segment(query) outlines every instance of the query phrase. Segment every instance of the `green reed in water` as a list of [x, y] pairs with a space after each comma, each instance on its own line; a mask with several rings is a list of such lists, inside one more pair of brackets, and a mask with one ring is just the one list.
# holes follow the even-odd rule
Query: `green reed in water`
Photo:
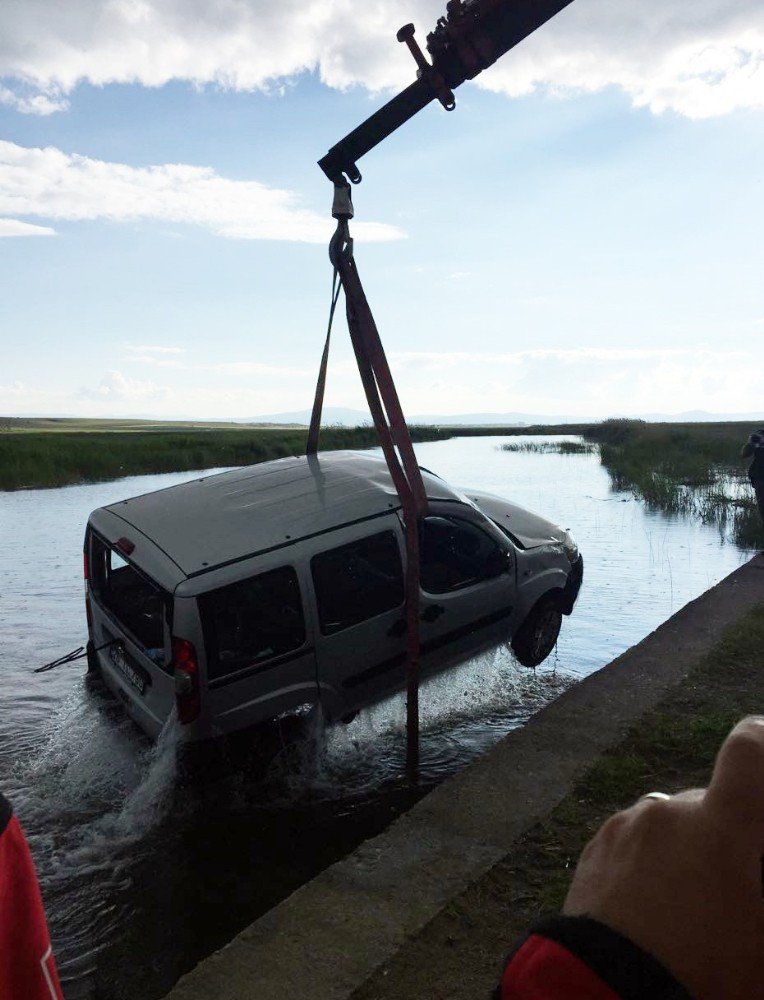
[[615, 489], [629, 491], [653, 508], [694, 517], [717, 527], [722, 535], [746, 549], [764, 547], [764, 532], [754, 496], [747, 479], [745, 461], [740, 458], [740, 450], [750, 431], [748, 424], [730, 423], [696, 424], [651, 424], [636, 420], [610, 420], [586, 429], [583, 434], [587, 441], [599, 443], [601, 462], [609, 473]]
[[502, 451], [521, 453], [553, 453], [567, 455], [576, 455], [593, 453], [597, 450], [597, 446], [588, 442], [566, 441], [562, 442], [508, 443], [501, 446]]

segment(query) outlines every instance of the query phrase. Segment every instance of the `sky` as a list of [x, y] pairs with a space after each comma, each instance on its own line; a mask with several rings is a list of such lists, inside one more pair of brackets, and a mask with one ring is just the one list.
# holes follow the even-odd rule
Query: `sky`
[[[567, 9], [457, 93], [457, 109], [449, 114], [434, 103], [360, 162], [365, 180], [353, 190], [355, 254], [406, 411], [411, 415], [502, 412], [595, 417], [700, 411], [764, 414], [764, 240], [764, 6], [757, 0], [575, 0]], [[394, 33], [413, 20], [421, 43], [445, 9], [445, 0], [279, 0], [5, 0], [0, 18], [0, 414], [240, 420], [310, 407], [325, 333], [332, 278], [326, 247], [332, 231], [332, 188], [315, 163], [336, 142], [414, 78], [415, 64]], [[335, 326], [326, 404], [364, 409], [363, 394], [341, 312]]]

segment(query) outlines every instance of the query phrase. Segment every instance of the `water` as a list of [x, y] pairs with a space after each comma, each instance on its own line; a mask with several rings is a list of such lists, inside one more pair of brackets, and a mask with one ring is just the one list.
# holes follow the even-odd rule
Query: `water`
[[104, 484], [0, 494], [0, 526], [4, 556], [0, 570], [0, 650], [4, 683], [0, 692], [0, 783], [24, 824], [37, 863], [67, 1000], [149, 1000], [163, 995], [181, 974], [321, 869], [379, 830], [430, 786], [464, 765], [575, 681], [610, 661], [748, 558], [711, 527], [648, 510], [627, 494], [614, 493], [596, 455], [512, 454], [498, 449], [507, 438], [469, 438], [416, 446], [420, 462], [454, 484], [505, 495], [571, 529], [586, 559], [584, 587], [573, 617], [565, 620], [556, 652], [536, 673], [519, 667], [504, 647], [424, 684], [422, 692], [422, 787], [413, 791], [402, 778], [405, 750], [403, 697], [397, 697], [362, 713], [349, 725], [322, 732], [314, 721], [295, 734], [279, 731], [229, 746], [193, 782], [176, 768], [174, 720], [170, 720], [157, 746], [152, 745], [105, 695], [87, 689], [82, 662], [39, 676], [32, 669], [85, 642], [81, 545], [87, 516], [94, 507], [192, 478], [191, 473], [131, 478]]

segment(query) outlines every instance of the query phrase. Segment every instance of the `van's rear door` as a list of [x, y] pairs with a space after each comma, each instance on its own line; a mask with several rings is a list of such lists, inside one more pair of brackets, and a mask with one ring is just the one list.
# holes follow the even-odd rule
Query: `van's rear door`
[[[91, 526], [86, 537], [89, 576], [88, 583], [91, 613], [91, 638], [97, 651], [95, 655], [102, 677], [140, 727], [154, 738], [158, 737], [174, 705], [174, 682], [170, 657], [170, 626], [172, 611], [172, 596], [135, 558], [139, 546], [128, 552], [117, 548], [117, 540], [111, 540]], [[141, 539], [143, 549], [149, 543]]]

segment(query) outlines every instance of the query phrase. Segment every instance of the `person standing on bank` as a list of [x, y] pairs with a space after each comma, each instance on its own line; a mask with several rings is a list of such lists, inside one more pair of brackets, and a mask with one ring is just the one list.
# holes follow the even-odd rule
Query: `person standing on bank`
[[749, 470], [749, 478], [756, 494], [757, 502], [762, 519], [764, 523], [764, 427], [752, 434], [742, 450], [742, 458], [753, 458]]

